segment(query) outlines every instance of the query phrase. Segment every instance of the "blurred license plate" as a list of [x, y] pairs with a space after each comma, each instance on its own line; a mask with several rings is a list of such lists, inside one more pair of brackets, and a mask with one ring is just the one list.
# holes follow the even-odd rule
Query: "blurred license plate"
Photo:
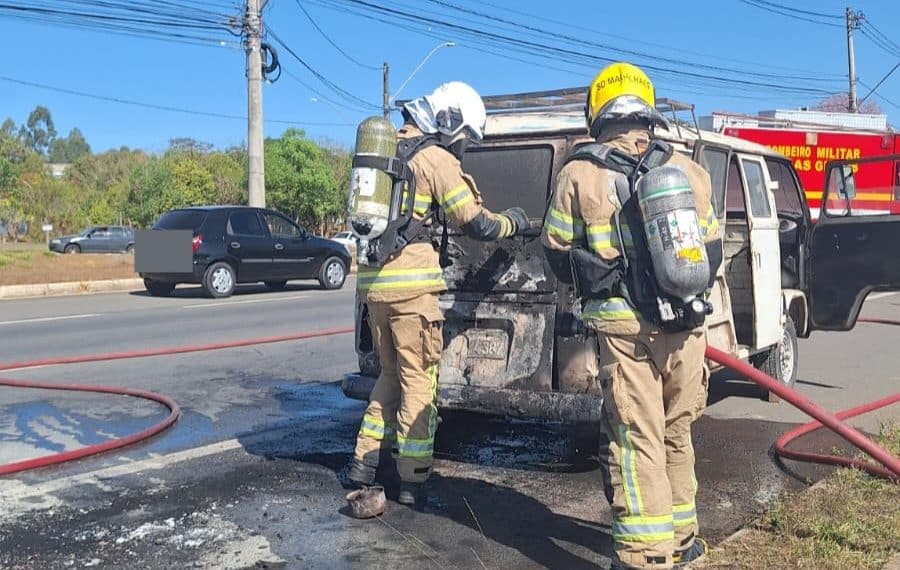
[[489, 359], [506, 360], [508, 349], [508, 338], [506, 333], [502, 330], [478, 329], [476, 330], [466, 330], [465, 335], [468, 340], [468, 357], [473, 358], [482, 358]]
[[193, 249], [192, 244], [193, 234], [192, 230], [137, 230], [135, 234], [135, 270], [140, 273], [191, 273], [193, 269]]

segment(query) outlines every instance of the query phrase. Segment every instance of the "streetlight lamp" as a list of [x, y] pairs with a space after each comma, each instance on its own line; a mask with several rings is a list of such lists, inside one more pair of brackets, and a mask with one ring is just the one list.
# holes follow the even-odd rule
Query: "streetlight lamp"
[[412, 72], [404, 81], [393, 95], [389, 95], [388, 84], [388, 65], [386, 61], [383, 65], [383, 113], [386, 118], [390, 116], [390, 105], [401, 91], [432, 56], [442, 48], [456, 46], [455, 42], [449, 41], [437, 45], [428, 53]]

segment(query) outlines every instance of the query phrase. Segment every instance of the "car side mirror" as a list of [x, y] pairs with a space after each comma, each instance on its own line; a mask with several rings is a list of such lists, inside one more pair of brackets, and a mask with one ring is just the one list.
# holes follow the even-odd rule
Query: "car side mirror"
[[846, 164], [844, 165], [831, 167], [828, 172], [827, 188], [835, 190], [837, 198], [843, 200], [850, 200], [856, 197], [855, 179], [852, 167]]

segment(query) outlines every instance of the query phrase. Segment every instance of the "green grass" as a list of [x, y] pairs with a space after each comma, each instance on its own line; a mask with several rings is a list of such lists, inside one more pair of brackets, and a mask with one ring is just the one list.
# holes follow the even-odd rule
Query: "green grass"
[[[880, 569], [900, 550], [900, 485], [872, 477], [857, 469], [841, 469], [826, 479], [824, 484], [803, 492], [784, 497], [744, 535], [714, 551], [705, 567], [716, 568], [796, 568], [849, 570]], [[892, 424], [883, 427], [877, 441], [894, 455], [900, 456], [900, 424]]]

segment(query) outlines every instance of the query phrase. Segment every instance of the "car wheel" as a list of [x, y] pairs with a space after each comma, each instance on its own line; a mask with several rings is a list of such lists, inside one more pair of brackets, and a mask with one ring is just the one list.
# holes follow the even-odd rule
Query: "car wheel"
[[133, 254], [134, 252], [134, 246], [132, 245], [128, 245], [125, 250], [125, 253], [129, 254]]
[[205, 271], [202, 285], [207, 294], [213, 298], [223, 298], [231, 296], [235, 288], [236, 278], [234, 270], [231, 265], [225, 262], [217, 262], [210, 265]]
[[319, 281], [322, 288], [331, 290], [336, 289], [340, 289], [343, 285], [346, 278], [346, 267], [343, 261], [336, 257], [330, 257], [321, 265], [319, 273]]
[[174, 283], [159, 282], [148, 279], [144, 279], [144, 284], [147, 291], [151, 296], [162, 297], [169, 296], [174, 291], [175, 287]]
[[267, 288], [273, 291], [279, 291], [285, 288], [287, 281], [285, 280], [278, 281], [264, 281]]
[[[777, 379], [786, 386], [791, 388], [795, 386], [798, 374], [798, 340], [795, 326], [791, 318], [787, 317], [783, 330], [782, 337], [778, 345], [759, 355], [753, 360], [754, 366], [766, 374]], [[777, 401], [778, 397], [770, 392], [769, 401]]]
[[65, 253], [70, 254], [77, 254], [81, 253], [81, 247], [75, 244], [68, 244], [64, 249]]

